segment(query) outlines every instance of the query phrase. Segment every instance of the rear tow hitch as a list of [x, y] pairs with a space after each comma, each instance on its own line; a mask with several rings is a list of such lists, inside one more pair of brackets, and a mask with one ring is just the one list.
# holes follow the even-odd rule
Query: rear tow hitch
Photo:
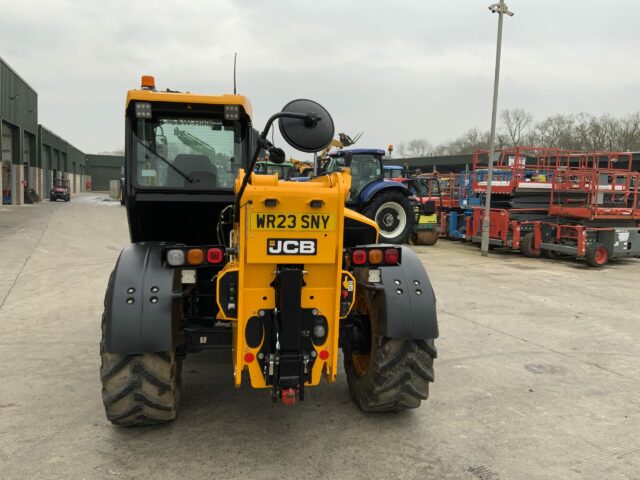
[[284, 405], [290, 406], [295, 404], [297, 400], [297, 389], [295, 388], [285, 388], [287, 389], [282, 389], [280, 393], [281, 395], [281, 400]]

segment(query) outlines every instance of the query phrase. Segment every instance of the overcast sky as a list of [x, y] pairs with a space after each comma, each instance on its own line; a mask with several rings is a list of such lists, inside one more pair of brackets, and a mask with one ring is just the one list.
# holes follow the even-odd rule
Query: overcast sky
[[[123, 115], [126, 90], [138, 87], [140, 74], [155, 74], [158, 87], [215, 94], [232, 92], [233, 52], [238, 51], [238, 88], [253, 101], [255, 126], [261, 128], [266, 118], [292, 99], [302, 97], [318, 100], [331, 112], [338, 132], [366, 132], [358, 146], [379, 148], [423, 137], [435, 144], [451, 139], [471, 127], [489, 130], [497, 19], [487, 8], [493, 0], [359, 0], [185, 0], [175, 1], [100, 0], [0, 0], [0, 54], [39, 94], [38, 121], [89, 154], [123, 147]], [[503, 58], [499, 108], [525, 108], [538, 119], [554, 113], [628, 114], [640, 110], [640, 32], [640, 0], [507, 0], [516, 15], [505, 19]]]

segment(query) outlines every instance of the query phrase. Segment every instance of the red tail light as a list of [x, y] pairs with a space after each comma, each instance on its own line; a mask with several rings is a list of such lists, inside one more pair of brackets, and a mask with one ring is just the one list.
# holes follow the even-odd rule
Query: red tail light
[[399, 262], [400, 256], [399, 250], [395, 248], [390, 248], [384, 251], [384, 262], [387, 264], [396, 264]]
[[353, 251], [351, 260], [354, 265], [364, 265], [367, 261], [367, 254], [366, 250], [359, 249]]
[[218, 248], [210, 248], [207, 252], [207, 259], [208, 263], [215, 264], [221, 263], [223, 260], [223, 253], [222, 249]]
[[375, 246], [364, 246], [356, 248], [349, 253], [351, 261], [351, 265], [356, 267], [365, 266], [377, 266], [381, 267], [388, 266], [396, 266], [401, 264], [402, 253], [401, 248], [381, 246]]

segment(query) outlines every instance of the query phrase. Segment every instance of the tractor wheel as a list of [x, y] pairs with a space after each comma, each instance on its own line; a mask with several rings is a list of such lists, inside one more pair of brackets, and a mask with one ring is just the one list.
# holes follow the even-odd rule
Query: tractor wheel
[[[122, 426], [148, 425], [170, 421], [176, 419], [180, 398], [181, 361], [176, 355], [175, 351], [137, 354], [119, 354], [107, 352], [105, 348], [105, 314], [102, 316], [102, 340], [100, 344], [101, 363], [100, 376], [102, 383], [102, 397], [107, 418], [112, 424]], [[109, 295], [109, 289], [105, 298], [105, 312], [107, 307], [106, 300]], [[110, 279], [108, 289], [112, 288], [112, 280]]]
[[380, 241], [382, 243], [390, 243], [397, 244], [406, 243], [412, 233], [413, 227], [415, 221], [413, 209], [411, 202], [404, 194], [398, 191], [389, 191], [381, 193], [374, 197], [372, 201], [364, 211], [365, 216], [371, 218], [378, 224]]
[[419, 231], [413, 236], [415, 236], [414, 240], [414, 244], [419, 245], [433, 246], [437, 243], [439, 236], [437, 231], [433, 230], [426, 231]]
[[529, 257], [536, 257], [536, 258], [541, 256], [541, 248], [534, 249], [534, 232], [528, 232], [522, 237], [521, 244], [521, 251], [524, 256]]
[[[436, 353], [433, 340], [415, 340], [383, 337], [372, 335], [370, 351], [357, 354], [345, 351], [344, 362], [348, 385], [352, 399], [365, 412], [396, 412], [419, 407], [422, 400], [428, 399], [429, 383], [434, 381], [433, 363]], [[355, 303], [360, 312], [373, 308], [368, 295], [362, 294]], [[376, 321], [377, 315], [372, 311], [372, 321]]]
[[586, 252], [586, 260], [588, 265], [593, 267], [600, 268], [607, 264], [609, 260], [609, 253], [607, 248], [601, 243], [599, 243], [592, 245], [588, 246]]

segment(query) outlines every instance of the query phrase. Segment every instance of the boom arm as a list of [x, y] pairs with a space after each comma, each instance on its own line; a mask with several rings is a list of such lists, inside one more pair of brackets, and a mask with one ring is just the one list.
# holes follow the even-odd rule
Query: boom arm
[[177, 136], [180, 141], [194, 150], [211, 158], [215, 155], [216, 152], [214, 148], [209, 145], [199, 138], [195, 136], [190, 133], [179, 129], [177, 126], [174, 130], [175, 135]]
[[325, 149], [318, 153], [318, 158], [323, 158], [333, 148], [337, 148], [339, 149], [350, 146], [356, 143], [362, 136], [365, 132], [361, 132], [357, 134], [352, 138], [348, 135], [344, 133], [339, 133], [338, 135], [339, 139], [334, 139]]

